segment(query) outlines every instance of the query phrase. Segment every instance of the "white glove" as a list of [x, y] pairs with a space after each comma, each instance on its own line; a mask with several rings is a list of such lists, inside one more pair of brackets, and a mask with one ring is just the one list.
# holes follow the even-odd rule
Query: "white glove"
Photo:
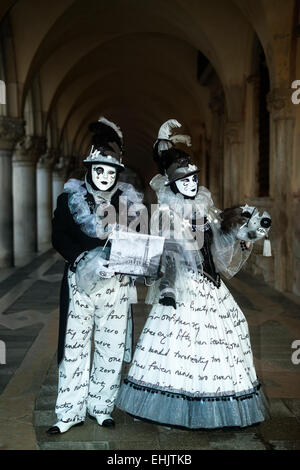
[[86, 254], [79, 262], [77, 266], [75, 275], [76, 279], [76, 283], [79, 290], [83, 291], [89, 295], [90, 294], [95, 292], [101, 288], [101, 280], [110, 278], [114, 276], [115, 272], [108, 268], [108, 262], [110, 261], [105, 258], [105, 253], [101, 247], [97, 247]]

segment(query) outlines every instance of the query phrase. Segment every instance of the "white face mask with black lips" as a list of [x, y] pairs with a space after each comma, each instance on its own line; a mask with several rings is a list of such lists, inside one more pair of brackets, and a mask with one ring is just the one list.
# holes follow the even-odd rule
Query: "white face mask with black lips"
[[198, 185], [198, 175], [194, 174], [187, 177], [182, 178], [176, 181], [175, 184], [179, 192], [183, 195], [189, 197], [195, 197], [197, 193]]
[[101, 191], [107, 191], [111, 189], [115, 183], [117, 176], [117, 172], [115, 167], [104, 164], [93, 164], [91, 174], [94, 185]]

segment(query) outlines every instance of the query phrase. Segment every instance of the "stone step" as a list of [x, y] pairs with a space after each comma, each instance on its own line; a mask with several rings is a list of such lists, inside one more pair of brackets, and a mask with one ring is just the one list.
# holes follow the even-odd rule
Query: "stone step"
[[5, 376], [10, 375], [15, 373], [16, 369], [16, 367], [11, 367], [7, 365], [1, 365], [0, 370], [0, 378], [1, 380], [1, 376]]
[[54, 409], [54, 405], [52, 410], [38, 410], [34, 411], [34, 426], [38, 427], [39, 426], [52, 426], [57, 420], [57, 418]]
[[46, 386], [57, 386], [58, 382], [58, 375], [57, 373], [55, 374], [47, 375], [44, 381], [43, 385]]
[[40, 442], [37, 447], [41, 450], [110, 450], [109, 442], [75, 442], [71, 441], [65, 442], [55, 442], [48, 441], [44, 442]]
[[57, 353], [56, 353], [53, 358], [50, 366], [48, 370], [48, 373], [55, 372], [53, 371], [57, 370]]
[[48, 374], [55, 373], [53, 372], [57, 371], [57, 362], [56, 358], [57, 357], [53, 358], [51, 365], [48, 370]]
[[[109, 440], [114, 440], [116, 436], [115, 429], [109, 429], [103, 428], [99, 426], [89, 419], [87, 418], [84, 425], [79, 427], [73, 427], [68, 431], [62, 434], [48, 435], [47, 430], [49, 429], [49, 424], [41, 426], [35, 426], [35, 430], [38, 444], [43, 445], [46, 443], [50, 443], [53, 449], [57, 448], [52, 445], [54, 444], [57, 445], [63, 444], [64, 445], [72, 441], [73, 448], [76, 449], [76, 443], [85, 443], [96, 442], [100, 443], [105, 442]], [[57, 420], [56, 417], [50, 424], [51, 425], [55, 424]], [[98, 435], [95, 438], [95, 432]], [[96, 428], [101, 428], [100, 431]]]
[[57, 394], [58, 387], [57, 384], [57, 380], [56, 383], [48, 384], [43, 384], [40, 390], [40, 395], [44, 395]]
[[54, 395], [42, 395], [37, 398], [35, 405], [35, 410], [50, 410], [54, 409], [56, 401], [56, 394]]
[[32, 342], [30, 341], [25, 341], [21, 338], [17, 339], [19, 340], [9, 340], [7, 351], [19, 350], [28, 351], [32, 344]]
[[23, 359], [27, 353], [27, 350], [23, 348], [10, 348], [6, 350], [6, 361], [8, 365], [11, 365], [17, 361], [19, 361]]

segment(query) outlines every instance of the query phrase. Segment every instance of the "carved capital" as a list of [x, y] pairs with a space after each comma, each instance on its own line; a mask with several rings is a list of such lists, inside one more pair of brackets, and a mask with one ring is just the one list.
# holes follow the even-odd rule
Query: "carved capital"
[[225, 128], [225, 138], [228, 142], [230, 144], [239, 143], [243, 142], [244, 138], [244, 127], [243, 123], [239, 122], [227, 122]]
[[273, 90], [268, 94], [267, 99], [268, 110], [273, 118], [274, 119], [291, 119], [295, 118], [296, 105], [292, 101], [292, 94], [294, 90], [289, 88], [288, 89], [282, 88], [278, 88]]
[[8, 116], [0, 116], [0, 148], [9, 150], [13, 149], [15, 144], [19, 139], [23, 137], [24, 133], [24, 126], [25, 122], [21, 119], [6, 117]]
[[247, 77], [247, 84], [248, 82], [252, 86], [255, 93], [258, 93], [260, 89], [260, 85], [261, 83], [259, 75], [255, 74], [254, 74]]
[[53, 166], [56, 159], [57, 153], [56, 149], [52, 148], [47, 148], [45, 152], [39, 157], [38, 164], [38, 168], [51, 169]]
[[55, 175], [60, 178], [64, 178], [65, 173], [66, 169], [66, 162], [64, 156], [60, 155], [54, 166], [54, 168], [53, 170]]
[[14, 154], [13, 159], [14, 163], [25, 164], [36, 164], [41, 154], [45, 153], [46, 147], [46, 139], [47, 138], [33, 135], [26, 135], [17, 143]]

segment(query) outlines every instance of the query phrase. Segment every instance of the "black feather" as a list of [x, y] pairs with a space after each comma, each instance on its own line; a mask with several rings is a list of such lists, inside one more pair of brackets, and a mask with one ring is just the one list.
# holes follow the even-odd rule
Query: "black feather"
[[221, 220], [222, 218], [221, 225], [221, 230], [226, 233], [230, 231], [236, 226], [243, 224], [247, 219], [246, 217], [242, 216], [242, 208], [239, 206], [235, 206], [233, 207], [224, 209], [220, 214]]
[[93, 133], [92, 141], [92, 145], [97, 149], [104, 148], [106, 147], [111, 148], [109, 144], [115, 142], [121, 150], [122, 148], [122, 142], [115, 130], [106, 124], [102, 122], [97, 121], [89, 124], [89, 131]]
[[160, 173], [164, 174], [167, 169], [169, 168], [172, 163], [176, 162], [180, 166], [187, 166], [190, 162], [190, 158], [188, 154], [182, 150], [174, 147], [168, 150], [161, 151], [159, 155], [157, 150], [157, 146], [154, 146], [153, 153], [153, 158], [157, 166]]

